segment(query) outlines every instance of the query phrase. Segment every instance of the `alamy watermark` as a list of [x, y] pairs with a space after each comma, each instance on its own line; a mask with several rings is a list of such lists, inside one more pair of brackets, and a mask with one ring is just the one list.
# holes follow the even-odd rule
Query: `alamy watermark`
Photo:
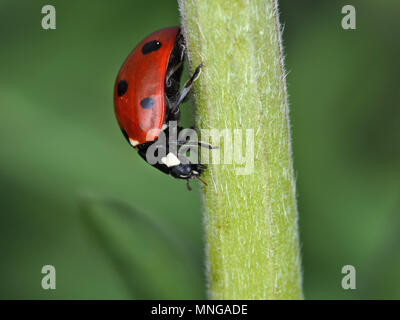
[[343, 29], [346, 30], [352, 29], [352, 30], [356, 29], [356, 10], [354, 6], [350, 5], [346, 5], [342, 7], [341, 12], [343, 14], [345, 14], [346, 15], [342, 18], [341, 23]]
[[356, 270], [354, 266], [350, 265], [346, 265], [342, 267], [341, 273], [346, 275], [342, 278], [341, 284], [342, 288], [346, 290], [353, 289], [353, 290], [356, 289]]
[[46, 30], [51, 29], [56, 29], [56, 10], [54, 6], [50, 5], [44, 5], [41, 10], [41, 13], [46, 15], [43, 16], [41, 23], [42, 28]]
[[44, 274], [43, 279], [42, 277], [41, 285], [44, 290], [48, 290], [50, 289], [55, 290], [56, 288], [56, 271], [54, 266], [52, 265], [44, 265], [42, 268], [41, 273]]

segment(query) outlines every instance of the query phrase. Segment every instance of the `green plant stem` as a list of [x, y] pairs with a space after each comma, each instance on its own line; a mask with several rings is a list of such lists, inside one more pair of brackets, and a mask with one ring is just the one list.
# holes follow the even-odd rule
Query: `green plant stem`
[[[187, 42], [189, 67], [192, 72], [199, 63], [204, 62], [203, 71], [195, 85], [194, 92], [198, 128], [235, 129], [242, 129], [244, 143], [247, 129], [254, 130], [254, 152], [251, 152], [251, 141], [247, 143], [245, 153], [251, 155], [255, 165], [248, 175], [239, 175], [237, 169], [246, 164], [210, 164], [204, 176], [210, 187], [203, 187], [204, 203], [204, 219], [207, 248], [208, 292], [211, 299], [302, 299], [301, 274], [295, 192], [291, 153], [288, 106], [279, 22], [276, 1], [272, 0], [178, 0], [182, 18], [183, 31]], [[219, 144], [222, 156], [228, 144], [224, 141]], [[238, 152], [235, 148], [242, 144], [235, 142], [233, 151]]]

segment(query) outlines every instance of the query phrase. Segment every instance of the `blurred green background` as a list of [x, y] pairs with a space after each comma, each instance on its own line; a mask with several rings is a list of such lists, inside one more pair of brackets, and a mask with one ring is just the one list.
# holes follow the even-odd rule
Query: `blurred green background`
[[[52, 1], [0, 0], [0, 137], [1, 141], [0, 182], [0, 298], [67, 299], [96, 298], [102, 299], [155, 298], [205, 298], [205, 290], [200, 193], [196, 184], [193, 192], [187, 192], [184, 182], [177, 181], [148, 166], [124, 141], [113, 115], [112, 93], [114, 80], [120, 66], [129, 52], [144, 36], [162, 27], [180, 24], [176, 0]], [[311, 299], [345, 299], [400, 298], [400, 111], [399, 107], [400, 1], [299, 1], [281, 0], [280, 5], [291, 108], [291, 119], [300, 221], [305, 297]], [[54, 265], [57, 272], [57, 289], [46, 291], [41, 288], [41, 267], [46, 264]], [[341, 7], [352, 3], [357, 9], [357, 30], [341, 29]], [[341, 289], [341, 267], [347, 264], [355, 265], [357, 272], [357, 290]], [[57, 11], [57, 30], [41, 29], [41, 7], [47, 4], [53, 4]]]

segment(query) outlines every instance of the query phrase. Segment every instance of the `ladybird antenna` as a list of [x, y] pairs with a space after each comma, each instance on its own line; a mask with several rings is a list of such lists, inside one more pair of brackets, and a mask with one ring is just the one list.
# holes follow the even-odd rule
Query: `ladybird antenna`
[[185, 180], [187, 181], [187, 187], [188, 191], [192, 191], [192, 189], [189, 183], [189, 180]]
[[199, 181], [203, 183], [203, 185], [208, 186], [208, 184], [198, 176], [195, 176], [195, 178], [199, 180]]

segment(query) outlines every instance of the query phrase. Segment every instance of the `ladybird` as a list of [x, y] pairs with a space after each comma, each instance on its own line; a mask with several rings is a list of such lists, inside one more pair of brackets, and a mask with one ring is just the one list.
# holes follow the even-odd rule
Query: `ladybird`
[[[164, 173], [168, 174], [177, 179], [186, 179], [188, 189], [190, 190], [189, 179], [197, 179], [207, 185], [200, 177], [206, 166], [196, 163], [192, 163], [177, 152], [176, 148], [188, 145], [188, 141], [171, 140], [172, 135], [168, 135], [169, 121], [179, 121], [180, 117], [179, 105], [187, 96], [193, 83], [200, 75], [202, 64], [198, 66], [181, 91], [179, 91], [185, 51], [185, 45], [183, 36], [179, 27], [172, 27], [159, 30], [149, 35], [133, 49], [124, 62], [117, 76], [114, 88], [114, 112], [120, 128], [125, 138], [132, 147], [136, 149], [141, 157], [151, 165]], [[162, 147], [165, 155], [155, 163], [149, 162], [146, 156], [148, 149], [160, 144], [159, 137], [161, 132], [168, 138]], [[196, 146], [212, 149], [212, 146], [199, 141]], [[178, 126], [176, 130], [178, 134], [184, 129]]]

